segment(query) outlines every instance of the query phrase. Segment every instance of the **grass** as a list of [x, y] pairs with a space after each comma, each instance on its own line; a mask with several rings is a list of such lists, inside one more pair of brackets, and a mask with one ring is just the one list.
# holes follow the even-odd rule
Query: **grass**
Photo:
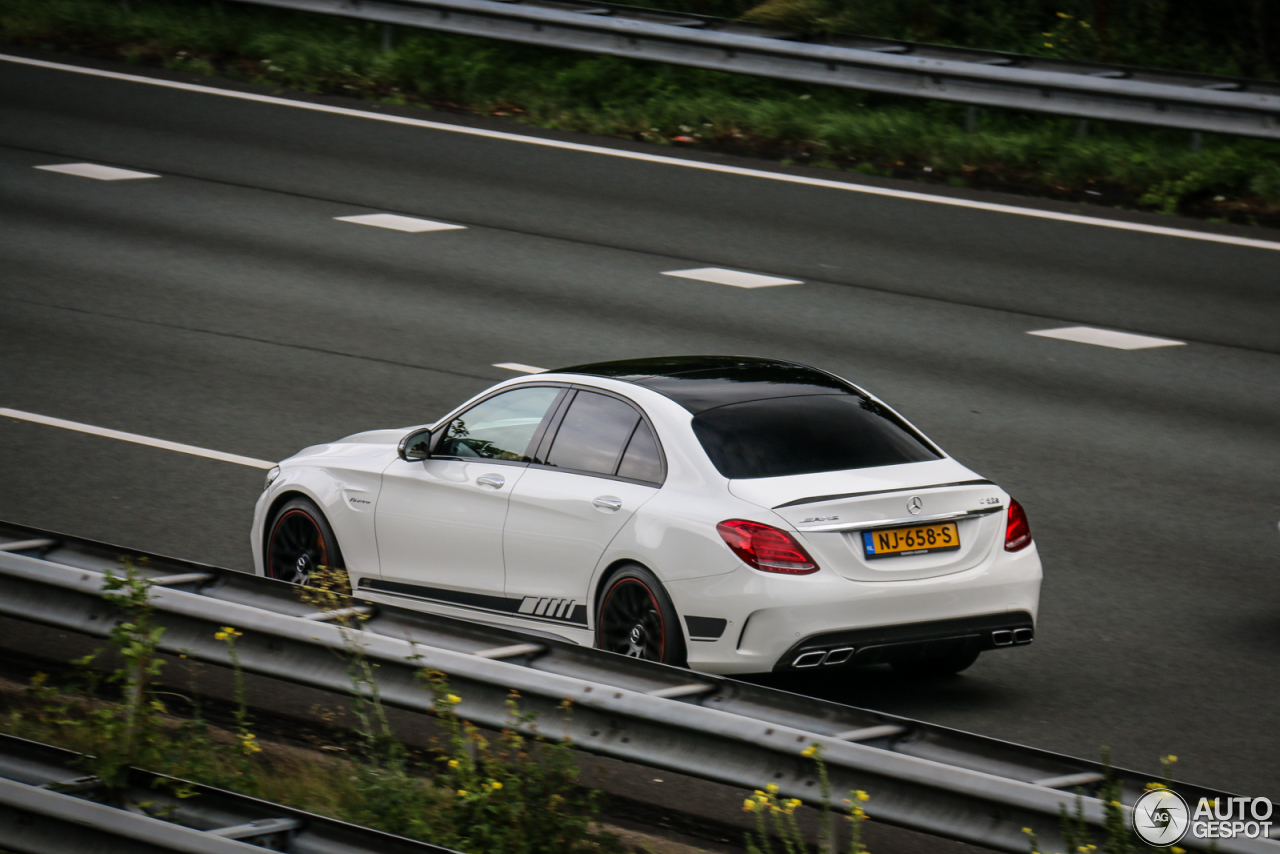
[[[410, 751], [392, 732], [374, 680], [375, 664], [364, 657], [357, 630], [342, 618], [352, 694], [349, 700], [358, 721], [347, 756], [333, 758], [277, 745], [268, 750], [253, 732], [237, 644], [243, 633], [231, 626], [218, 629], [214, 639], [224, 644], [234, 670], [236, 699], [228, 728], [213, 727], [203, 716], [195, 683], [185, 695], [160, 686], [164, 662], [158, 651], [166, 629], [155, 622], [149, 581], [127, 562], [123, 574], [107, 573], [104, 599], [119, 617], [110, 630], [108, 646], [121, 663], [114, 669], [103, 669], [102, 649], [74, 663], [75, 683], [58, 688], [38, 673], [23, 698], [0, 717], [0, 730], [76, 750], [81, 772], [99, 783], [85, 796], [121, 807], [147, 811], [148, 803], [130, 803], [131, 768], [144, 768], [179, 779], [168, 784], [179, 798], [199, 796], [189, 782], [221, 787], [472, 854], [623, 854], [619, 839], [594, 827], [599, 795], [578, 787], [576, 762], [568, 745], [522, 734], [538, 730], [534, 717], [520, 711], [515, 691], [508, 698], [509, 724], [498, 735], [486, 735], [455, 714], [461, 698], [451, 692], [443, 674], [426, 670], [421, 674], [444, 733], [429, 752]], [[345, 575], [325, 571], [320, 586], [303, 590], [307, 601], [337, 608], [349, 603]], [[191, 708], [187, 715], [174, 715], [169, 708], [176, 701]], [[560, 714], [572, 714], [567, 699]]]
[[134, 0], [131, 12], [112, 0], [0, 0], [1, 42], [395, 104], [505, 116], [532, 125], [769, 158], [782, 161], [954, 186], [1000, 189], [1025, 194], [1255, 224], [1280, 225], [1280, 143], [1207, 136], [1200, 151], [1191, 151], [1187, 133], [1096, 123], [1082, 139], [1073, 120], [981, 110], [977, 133], [965, 133], [963, 107], [872, 94], [399, 28], [391, 50], [382, 50], [379, 25], [210, 0]]

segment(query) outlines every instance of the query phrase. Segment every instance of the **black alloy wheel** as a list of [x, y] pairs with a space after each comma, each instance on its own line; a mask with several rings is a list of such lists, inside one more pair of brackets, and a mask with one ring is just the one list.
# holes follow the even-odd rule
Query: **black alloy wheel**
[[610, 579], [602, 598], [597, 624], [597, 647], [634, 658], [682, 666], [684, 662], [684, 640], [673, 605], [657, 579], [646, 569], [636, 565], [625, 568]]
[[280, 507], [271, 526], [265, 553], [265, 566], [268, 577], [303, 585], [309, 584], [317, 571], [325, 568], [337, 570], [342, 568], [342, 561], [333, 532], [324, 516], [316, 505], [305, 498], [295, 498]]

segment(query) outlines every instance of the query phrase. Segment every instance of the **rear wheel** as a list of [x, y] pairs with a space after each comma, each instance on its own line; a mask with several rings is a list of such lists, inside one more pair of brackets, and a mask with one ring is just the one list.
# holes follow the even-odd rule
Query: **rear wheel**
[[610, 578], [601, 597], [597, 619], [596, 644], [598, 648], [636, 658], [681, 666], [685, 665], [685, 645], [674, 606], [657, 578], [648, 570], [636, 563], [622, 569]]
[[944, 644], [927, 644], [913, 649], [900, 651], [889, 662], [895, 671], [904, 675], [924, 677], [937, 677], [953, 675], [964, 671], [975, 663], [981, 651], [975, 645], [963, 643]]
[[318, 580], [318, 576], [325, 573], [338, 575], [345, 580], [342, 557], [333, 531], [320, 509], [311, 500], [296, 496], [278, 509], [269, 529], [265, 552], [264, 564], [267, 576], [297, 584], [308, 585]]

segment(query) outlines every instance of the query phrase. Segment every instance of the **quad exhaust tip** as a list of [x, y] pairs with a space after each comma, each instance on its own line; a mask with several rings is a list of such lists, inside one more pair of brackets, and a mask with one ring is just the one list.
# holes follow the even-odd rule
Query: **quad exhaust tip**
[[[852, 659], [856, 651], [856, 647], [840, 647], [829, 650], [812, 650], [801, 653], [792, 662], [791, 667], [798, 669], [804, 669], [827, 665], [835, 665], [847, 663]], [[990, 633], [990, 641], [993, 647], [998, 648], [1029, 644], [1033, 641], [1034, 633], [1033, 628], [1023, 627], [1024, 628], [995, 630]]]

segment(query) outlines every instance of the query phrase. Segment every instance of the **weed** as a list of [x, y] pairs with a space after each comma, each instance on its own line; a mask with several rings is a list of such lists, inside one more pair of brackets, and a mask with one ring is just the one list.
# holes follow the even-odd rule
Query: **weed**
[[[383, 50], [377, 24], [234, 4], [149, 0], [128, 14], [112, 0], [3, 0], [0, 41], [40, 46], [324, 93], [368, 98], [382, 102], [511, 116], [545, 127], [707, 148], [961, 186], [991, 188], [1171, 213], [1191, 213], [1248, 223], [1253, 216], [1280, 223], [1280, 144], [1206, 135], [1202, 151], [1191, 151], [1186, 133], [1093, 121], [1088, 137], [1079, 138], [1074, 119], [985, 110], [980, 133], [964, 132], [964, 107], [451, 35], [400, 29], [393, 50]], [[831, 14], [856, 14], [863, 33], [970, 38], [974, 44], [1059, 54], [1073, 37], [1072, 56], [1102, 50], [1075, 4], [1048, 10], [1037, 0], [1033, 15], [1011, 0], [983, 0], [991, 14], [963, 10], [960, 3], [823, 0]], [[652, 0], [651, 4], [723, 13], [747, 11], [746, 0]], [[1115, 13], [1109, 45], [1122, 54], [1119, 32], [1150, 33], [1153, 26]], [[1185, 48], [1184, 39], [1155, 40], [1141, 36], [1150, 51]], [[1204, 54], [1204, 70], [1232, 73], [1217, 54]], [[937, 12], [933, 25], [902, 10], [927, 5]], [[1182, 66], [1197, 66], [1189, 53]]]

